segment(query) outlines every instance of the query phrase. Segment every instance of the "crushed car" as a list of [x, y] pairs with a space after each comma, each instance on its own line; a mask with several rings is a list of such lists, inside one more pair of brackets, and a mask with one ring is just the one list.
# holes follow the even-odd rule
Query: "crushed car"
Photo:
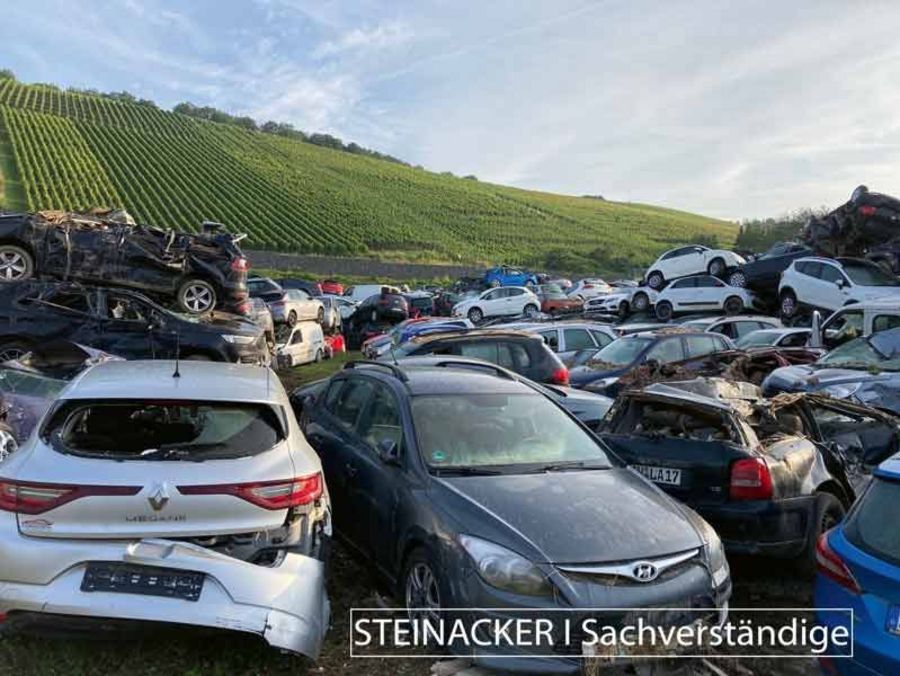
[[165, 305], [174, 304], [183, 312], [201, 314], [218, 308], [242, 314], [248, 310], [246, 281], [249, 264], [237, 243], [246, 235], [230, 235], [219, 223], [203, 222], [201, 234], [191, 234], [136, 224], [119, 212], [96, 210], [86, 214], [58, 211], [0, 215], [0, 283], [20, 282], [37, 276], [138, 289]]
[[875, 466], [900, 448], [900, 418], [822, 395], [782, 395], [766, 401], [756, 385], [701, 378], [685, 381], [654, 384], [641, 390], [623, 391], [602, 426], [601, 438], [630, 466], [696, 510], [716, 528], [727, 549], [735, 553], [797, 558], [807, 570], [813, 565], [816, 539], [841, 519]]
[[818, 253], [832, 257], [864, 255], [870, 247], [883, 247], [885, 243], [900, 238], [900, 200], [891, 196], [870, 191], [866, 186], [862, 185], [854, 190], [848, 201], [820, 218], [811, 218], [804, 228], [801, 235], [804, 242]]
[[279, 380], [267, 370], [229, 364], [162, 361], [111, 361], [93, 366], [61, 392], [35, 433], [0, 466], [0, 611], [4, 632], [57, 622], [63, 627], [114, 626], [122, 620], [224, 629], [261, 636], [271, 647], [316, 659], [329, 623], [329, 604], [325, 588], [325, 564], [331, 536], [330, 502], [319, 460], [304, 439]]

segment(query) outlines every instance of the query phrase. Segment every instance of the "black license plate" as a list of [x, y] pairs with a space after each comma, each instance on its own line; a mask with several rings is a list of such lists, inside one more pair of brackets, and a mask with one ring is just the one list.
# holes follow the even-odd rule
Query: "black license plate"
[[81, 584], [81, 590], [85, 592], [108, 592], [177, 598], [190, 601], [197, 601], [202, 591], [205, 577], [204, 573], [141, 565], [112, 562], [89, 562]]

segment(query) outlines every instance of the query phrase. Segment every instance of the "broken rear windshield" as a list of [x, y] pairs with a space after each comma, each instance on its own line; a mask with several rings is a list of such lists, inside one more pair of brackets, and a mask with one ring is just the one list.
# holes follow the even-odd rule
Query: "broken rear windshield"
[[42, 438], [49, 440], [57, 452], [88, 457], [100, 457], [121, 460], [135, 460], [200, 461], [253, 456], [272, 448], [285, 438], [283, 420], [272, 407], [260, 404], [221, 402], [104, 400], [67, 400], [55, 411], [42, 431]]

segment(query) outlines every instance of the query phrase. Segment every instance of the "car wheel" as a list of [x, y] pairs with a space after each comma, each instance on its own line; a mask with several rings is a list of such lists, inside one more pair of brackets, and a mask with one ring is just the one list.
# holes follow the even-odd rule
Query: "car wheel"
[[649, 296], [644, 292], [638, 292], [633, 296], [632, 301], [632, 306], [636, 312], [644, 312], [648, 310], [649, 306]]
[[321, 348], [316, 351], [314, 362], [315, 360], [315, 363], [319, 363], [322, 359], [323, 355]]
[[428, 617], [436, 619], [442, 606], [442, 596], [440, 580], [437, 573], [438, 567], [434, 565], [428, 551], [423, 548], [417, 548], [408, 557], [402, 577], [402, 599], [407, 609], [417, 609], [409, 611], [411, 617]]
[[782, 292], [779, 301], [779, 306], [781, 318], [783, 320], [790, 320], [797, 314], [797, 298], [793, 291], [788, 289]]
[[731, 296], [726, 299], [723, 306], [726, 315], [732, 316], [740, 314], [743, 310], [744, 306], [742, 299], [736, 296]]
[[483, 317], [483, 313], [480, 309], [476, 307], [469, 310], [467, 315], [469, 319], [473, 324], [477, 325], [482, 321]]
[[30, 350], [29, 346], [23, 343], [11, 342], [3, 345], [0, 349], [0, 363], [16, 360], [27, 354]]
[[524, 309], [524, 315], [529, 318], [533, 318], [539, 312], [539, 308], [532, 304], [527, 304]]
[[655, 271], [649, 274], [647, 278], [647, 284], [651, 289], [658, 290], [662, 288], [664, 284], [664, 278], [661, 272]]
[[319, 307], [317, 314], [317, 321], [320, 325], [324, 323], [325, 315], [324, 308]]
[[292, 328], [296, 325], [297, 321], [297, 315], [295, 311], [291, 310], [288, 314], [286, 320], [287, 325]]
[[673, 305], [668, 301], [662, 301], [656, 304], [656, 315], [658, 319], [665, 322], [670, 320], [673, 314]]
[[743, 288], [746, 287], [746, 277], [743, 271], [739, 270], [732, 272], [728, 279], [728, 283], [730, 286], [739, 287]]
[[32, 277], [34, 273], [34, 260], [30, 253], [21, 247], [9, 244], [0, 245], [0, 283], [16, 282], [28, 279]]
[[193, 314], [202, 314], [212, 310], [216, 304], [216, 293], [214, 288], [206, 281], [197, 279], [193, 279], [183, 283], [179, 289], [177, 296], [178, 306], [184, 311]]
[[620, 302], [618, 308], [618, 316], [623, 319], [627, 318], [629, 311], [629, 305], [627, 301], [624, 300]]
[[708, 274], [712, 276], [718, 277], [724, 273], [726, 267], [725, 262], [722, 258], [718, 257], [712, 260], [708, 265], [707, 270]]
[[815, 519], [805, 553], [797, 562], [802, 572], [811, 575], [815, 573], [816, 567], [816, 544], [819, 537], [835, 526], [844, 518], [846, 510], [841, 501], [831, 493], [819, 492], [816, 496], [815, 512], [811, 518]]

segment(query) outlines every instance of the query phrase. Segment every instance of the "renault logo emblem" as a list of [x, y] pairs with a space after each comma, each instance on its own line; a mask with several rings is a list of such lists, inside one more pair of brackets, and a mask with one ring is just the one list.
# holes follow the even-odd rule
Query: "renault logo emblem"
[[165, 507], [169, 500], [169, 495], [166, 489], [166, 484], [158, 484], [151, 493], [148, 500], [151, 506], [154, 511], [160, 511]]
[[653, 580], [658, 576], [659, 572], [656, 566], [649, 562], [640, 562], [635, 565], [632, 570], [632, 577], [636, 580], [642, 582], [649, 582]]

